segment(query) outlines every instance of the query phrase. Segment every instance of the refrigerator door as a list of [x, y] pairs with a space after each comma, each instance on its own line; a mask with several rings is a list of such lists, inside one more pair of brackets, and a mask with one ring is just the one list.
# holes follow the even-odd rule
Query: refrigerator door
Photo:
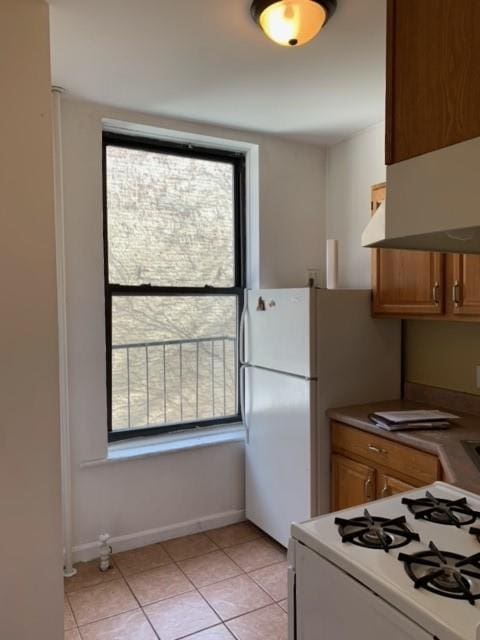
[[289, 373], [308, 378], [316, 376], [314, 349], [315, 306], [312, 302], [316, 290], [307, 288], [293, 289], [248, 290], [247, 295], [247, 305], [245, 313], [245, 361], [252, 365]]
[[312, 427], [312, 423], [315, 382], [297, 377], [248, 366], [245, 371], [246, 387], [245, 419], [248, 433], [246, 449], [246, 517], [283, 545], [287, 547], [292, 521], [303, 521], [310, 518], [316, 497], [313, 492], [315, 486], [312, 480], [312, 453], [315, 449], [312, 442], [315, 431]]

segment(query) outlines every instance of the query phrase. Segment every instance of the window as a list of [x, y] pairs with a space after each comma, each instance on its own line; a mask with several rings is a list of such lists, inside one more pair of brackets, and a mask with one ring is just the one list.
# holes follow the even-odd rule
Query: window
[[103, 144], [105, 278], [108, 419], [109, 441], [239, 420], [237, 340], [244, 285], [244, 219], [245, 183], [244, 156], [240, 154], [104, 133]]

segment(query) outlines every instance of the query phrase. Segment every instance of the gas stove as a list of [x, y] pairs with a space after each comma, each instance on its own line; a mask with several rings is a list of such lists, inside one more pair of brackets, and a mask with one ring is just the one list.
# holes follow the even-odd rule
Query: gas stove
[[[427, 636], [441, 640], [480, 640], [480, 497], [439, 481], [428, 487], [380, 500], [335, 514], [329, 514], [303, 524], [292, 526], [292, 539], [300, 542], [385, 601], [389, 605], [428, 632]], [[415, 635], [405, 637], [425, 637]]]

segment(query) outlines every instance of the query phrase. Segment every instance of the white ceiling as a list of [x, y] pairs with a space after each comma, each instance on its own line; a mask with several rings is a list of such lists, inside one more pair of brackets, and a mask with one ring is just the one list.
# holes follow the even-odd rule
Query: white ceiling
[[73, 95], [97, 102], [160, 115], [279, 134], [326, 144], [334, 142], [382, 120], [384, 116], [385, 68], [385, 0], [339, 0], [337, 12], [316, 40], [299, 49], [285, 49], [267, 40], [249, 15], [250, 0], [50, 0], [53, 82], [64, 87]]

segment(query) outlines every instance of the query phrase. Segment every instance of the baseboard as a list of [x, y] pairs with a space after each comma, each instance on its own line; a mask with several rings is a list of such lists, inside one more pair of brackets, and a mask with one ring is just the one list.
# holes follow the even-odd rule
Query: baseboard
[[[188, 521], [155, 529], [151, 529], [111, 538], [110, 543], [115, 553], [148, 545], [170, 539], [204, 531], [240, 522], [245, 519], [245, 510], [236, 510], [213, 515], [198, 519]], [[76, 546], [73, 549], [73, 562], [85, 562], [94, 559], [98, 557], [98, 543], [96, 541]]]

